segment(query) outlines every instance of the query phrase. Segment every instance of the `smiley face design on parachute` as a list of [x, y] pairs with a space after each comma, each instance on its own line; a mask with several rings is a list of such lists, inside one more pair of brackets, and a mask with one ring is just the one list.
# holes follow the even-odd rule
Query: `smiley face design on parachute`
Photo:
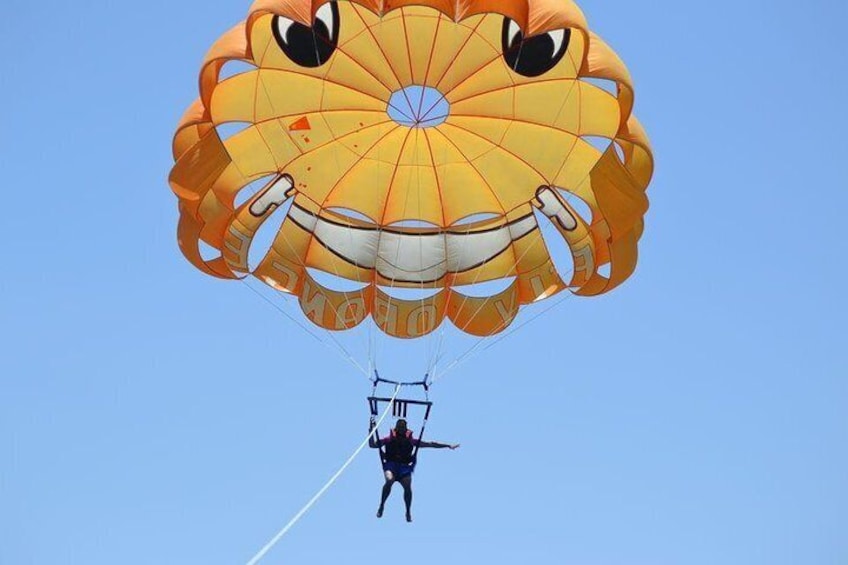
[[[275, 288], [298, 297], [305, 314], [315, 323], [332, 330], [350, 329], [371, 316], [382, 330], [397, 337], [415, 337], [431, 332], [447, 319], [469, 334], [488, 335], [504, 330], [523, 306], [566, 290], [594, 296], [614, 288], [632, 274], [647, 205], [645, 192], [653, 170], [648, 140], [632, 114], [633, 90], [628, 73], [614, 52], [589, 30], [583, 15], [571, 0], [443, 1], [357, 1], [259, 0], [245, 21], [217, 41], [201, 70], [201, 96], [182, 121], [174, 141], [175, 161], [170, 182], [180, 201], [180, 245], [189, 260], [207, 273], [228, 279], [252, 275]], [[551, 221], [572, 252], [574, 272], [556, 272], [536, 220]], [[287, 215], [269, 252], [255, 269], [248, 265], [248, 251], [258, 230], [275, 212]], [[512, 279], [509, 288], [491, 297], [466, 297], [463, 287], [497, 279]], [[334, 291], [319, 284], [308, 271], [313, 269], [362, 284], [358, 291]], [[389, 287], [434, 289], [431, 297], [411, 302], [392, 297], [383, 290]], [[223, 76], [224, 65], [234, 59], [248, 64], [239, 74]], [[211, 260], [200, 255], [200, 241], [221, 252]], [[222, 135], [226, 123], [241, 126], [235, 135]], [[265, 184], [249, 198], [240, 197], [260, 180]]]

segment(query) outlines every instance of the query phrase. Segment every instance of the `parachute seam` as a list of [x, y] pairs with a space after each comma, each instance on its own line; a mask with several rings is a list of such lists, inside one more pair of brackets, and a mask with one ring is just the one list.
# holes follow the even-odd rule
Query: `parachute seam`
[[[506, 217], [508, 212], [492, 186], [470, 158], [469, 160], [464, 151], [444, 132], [440, 128], [436, 128], [436, 131], [465, 158], [467, 163], [477, 174], [486, 186], [502, 211], [503, 216]], [[491, 148], [487, 153], [493, 150]], [[491, 143], [490, 141], [486, 140], [487, 142]]]
[[[428, 132], [425, 129], [424, 136], [430, 157], [438, 195], [439, 197], [439, 208], [441, 212], [442, 222], [442, 226], [447, 229], [443, 195], [441, 183], [437, 172], [437, 168], [430, 141]], [[447, 258], [447, 240], [445, 237], [445, 255]], [[449, 284], [447, 288], [451, 288]]]
[[[316, 76], [288, 69], [261, 67], [257, 71], [262, 71], [271, 74], [288, 74], [306, 78], [312, 81], [320, 81], [323, 85], [330, 84], [361, 95], [367, 98], [380, 102], [386, 102], [386, 100], [379, 97], [333, 79], [327, 78], [328, 72], [323, 76]], [[231, 79], [227, 79], [217, 84], [222, 84]]]
[[[534, 172], [543, 181], [547, 182], [545, 175], [540, 172], [537, 168], [518, 155], [498, 144], [494, 144], [492, 151], [499, 151], [521, 162]], [[454, 127], [490, 143], [493, 143], [484, 136], [469, 129], [452, 123], [450, 127]]]
[[[505, 220], [507, 219], [507, 212], [505, 208], [491, 185], [482, 173], [451, 138], [439, 129], [435, 130], [446, 139], [446, 141], [458, 151], [477, 174], [481, 180], [487, 187], [501, 209]], [[482, 275], [484, 265], [480, 265], [472, 285], [477, 283]], [[457, 311], [461, 311], [465, 306], [470, 296], [460, 293], [464, 298]], [[464, 331], [473, 320], [479, 312], [480, 308], [472, 317], [460, 330]], [[515, 260], [515, 253], [514, 242], [509, 245], [510, 252]], [[453, 292], [454, 285], [451, 285], [451, 294], [448, 295], [448, 302]]]
[[[265, 68], [258, 69], [269, 74], [289, 74], [322, 82], [322, 88], [329, 83], [354, 93], [359, 94], [366, 98], [379, 102], [387, 104], [405, 116], [407, 115], [400, 109], [391, 104], [389, 100], [383, 99], [348, 85], [323, 77], [318, 77], [304, 73], [287, 69]], [[359, 111], [355, 108], [350, 111]], [[372, 111], [379, 112], [379, 110], [370, 110]]]
[[[527, 88], [533, 87], [539, 85], [548, 85], [560, 82], [573, 83], [583, 82], [578, 75], [574, 77], [564, 77], [544, 79], [520, 83], [514, 82], [506, 86], [501, 86], [487, 90], [474, 93], [462, 98], [454, 100], [453, 103], [464, 102], [482, 96], [512, 89]], [[604, 90], [603, 92], [615, 100], [617, 99]], [[492, 60], [485, 66], [488, 66], [498, 60]]]
[[[488, 59], [480, 66], [468, 72], [467, 76], [463, 78], [442, 94], [441, 98], [431, 105], [424, 114], [426, 117], [443, 100], [447, 100], [448, 96], [458, 88], [463, 85], [476, 74], [498, 60], [503, 55], [495, 50], [496, 54], [492, 59]], [[447, 75], [451, 70], [473, 36], [483, 37], [477, 31], [485, 19], [484, 17], [479, 24], [474, 27], [468, 37], [449, 65], [442, 74], [436, 83], [436, 89], [441, 92], [441, 85]]]
[[[409, 68], [410, 79], [414, 85], [415, 81], [415, 75], [413, 66], [409, 36], [406, 19], [406, 11], [405, 7], [400, 9], [402, 27], [404, 31], [404, 39], [406, 46], [406, 57]], [[410, 103], [410, 109], [414, 108]]]
[[[443, 132], [437, 130], [446, 140], [449, 144], [453, 145], [460, 154], [465, 158], [467, 163], [472, 167], [486, 186], [501, 208], [505, 221], [507, 217], [507, 212], [494, 190], [485, 177], [459, 147]], [[484, 264], [478, 266], [478, 270], [471, 285], [477, 284], [482, 276]], [[477, 315], [482, 309], [482, 304], [475, 313], [463, 327], [456, 326], [462, 331], [466, 329]], [[470, 296], [465, 294], [459, 293], [463, 298], [463, 300], [459, 307], [458, 312], [462, 310], [469, 300]], [[514, 242], [509, 245], [509, 250], [512, 255], [514, 263], [516, 258]], [[452, 294], [448, 294], [449, 301]], [[452, 285], [450, 291], [454, 292], [452, 289], [454, 285]]]
[[[291, 243], [285, 235], [281, 226], [277, 238], [283, 240], [287, 245], [294, 256], [298, 257], [304, 269], [308, 268], [306, 261], [306, 257], [301, 257], [294, 248]], [[374, 149], [387, 139], [384, 137], [377, 140], [364, 154], [370, 153]], [[346, 177], [355, 166], [365, 158], [363, 154], [357, 162], [353, 164], [351, 168], [347, 170], [340, 180]], [[300, 194], [309, 200], [323, 209], [323, 204], [319, 204], [304, 194]], [[339, 185], [335, 185], [324, 201], [325, 204], [329, 196], [335, 189]], [[391, 131], [396, 131], [401, 126], [399, 126]], [[307, 255], [309, 251], [307, 248]]]
[[[395, 169], [387, 196], [386, 203], [383, 209], [383, 216], [379, 226], [383, 226], [389, 201], [391, 196], [391, 192], [394, 181], [401, 166], [400, 161], [402, 159], [409, 136], [415, 132], [415, 151], [417, 154], [418, 144], [418, 137], [416, 129], [412, 128], [408, 134], [402, 150], [399, 156], [399, 160]], [[402, 216], [406, 216], [406, 211], [408, 207], [410, 194], [410, 187], [412, 183], [412, 175], [410, 175], [407, 186]], [[390, 294], [386, 293], [388, 296], [386, 317], [387, 321], [391, 313], [391, 303], [394, 297]], [[395, 267], [398, 262], [401, 248], [398, 243], [395, 259], [392, 266]], [[378, 240], [378, 258], [380, 248], [382, 241], [383, 231], [381, 228]], [[396, 280], [392, 278], [389, 287], [394, 289]], [[379, 275], [379, 271], [375, 267], [375, 279]]]
[[[448, 291], [443, 305], [444, 311], [437, 329], [439, 336], [434, 350], [427, 366], [426, 378], [430, 378], [441, 357], [441, 353], [447, 328], [448, 311], [450, 298], [450, 290], [453, 280], [448, 284]], [[436, 164], [429, 132], [426, 135], [437, 183], [443, 220], [443, 225], [447, 224], [446, 217], [445, 203], [441, 178]], [[429, 83], [431, 76], [433, 62], [435, 58], [436, 47], [441, 36], [442, 30], [441, 26], [443, 15], [440, 14], [436, 32], [434, 36], [433, 45], [428, 63], [425, 81]], [[444, 163], [442, 173], [446, 182], [448, 173], [447, 158], [449, 144], [444, 143], [443, 159]], [[473, 30], [465, 40], [464, 46], [473, 34]], [[424, 114], [425, 118], [435, 106], [433, 106]], [[422, 93], [422, 111], [423, 109], [423, 91]], [[459, 53], [460, 49], [454, 49]], [[452, 59], [450, 64], [454, 64]]]
[[[458, 102], [469, 100], [475, 97], [507, 89], [546, 83], [562, 81], [572, 81], [576, 82], [580, 80], [580, 72], [573, 59], [573, 55], [569, 49], [569, 57], [571, 62], [577, 73], [575, 77], [571, 78], [562, 77], [554, 79], [539, 80], [521, 84], [516, 84], [510, 76], [511, 84], [507, 86], [501, 87], [487, 91], [473, 94], [461, 99], [452, 101], [454, 104]], [[501, 49], [493, 45], [482, 35], [477, 32], [476, 27], [471, 35], [476, 35], [491, 46], [497, 55], [473, 71], [469, 73], [467, 77], [456, 84], [442, 96], [445, 98], [476, 75], [479, 72], [497, 62], [503, 57], [503, 53]], [[427, 112], [431, 111], [437, 105], [433, 105]], [[444, 76], [440, 78], [439, 85], [444, 78]]]
[[[522, 273], [519, 269], [519, 264], [530, 251], [530, 250], [535, 248], [540, 240], [544, 249], [546, 258], [546, 262], [553, 262], [546, 242], [544, 238], [544, 233], [540, 226], [539, 239], [533, 242], [515, 262], [516, 268], [517, 277], [520, 277]], [[568, 93], [563, 99], [563, 101], [554, 119], [555, 122], [558, 119], [570, 96], [575, 86], [577, 81], [575, 81]], [[576, 146], [576, 139], [575, 142], [566, 156], [563, 160], [563, 164], [561, 165], [559, 170], [556, 176], [558, 176], [568, 159], [568, 156], [570, 156]], [[513, 316], [513, 319], [508, 322], [504, 322], [504, 326], [499, 331], [505, 330], [515, 319]], [[473, 317], [469, 321], [469, 325], [473, 319], [480, 311], [485, 303], [485, 301], [480, 307]], [[502, 147], [498, 147], [503, 151], [509, 154], [513, 153]], [[539, 171], [527, 163], [525, 162], [532, 169], [539, 175]], [[506, 121], [510, 121], [510, 128], [512, 125], [512, 123], [518, 121], [514, 119], [512, 120], [503, 120]], [[578, 111], [578, 120], [582, 120], [582, 114]], [[578, 97], [578, 104], [582, 104], [582, 97]], [[558, 274], [558, 277], [566, 284], [563, 278]], [[573, 252], [569, 244], [569, 251], [572, 252], [573, 257]], [[517, 88], [518, 85], [513, 85], [513, 88]], [[476, 135], [480, 135], [473, 132], [468, 132]], [[516, 155], [512, 155], [515, 157], [521, 159]], [[455, 127], [460, 127], [460, 129], [465, 129], [458, 126]], [[514, 251], [514, 243], [513, 245], [513, 253]], [[578, 122], [578, 128], [580, 123]], [[463, 328], [463, 332], [466, 327]], [[572, 63], [573, 65], [573, 58]], [[514, 105], [513, 108], [514, 111]], [[538, 227], [538, 221], [537, 224]], [[520, 306], [520, 300], [519, 303]]]
[[[432, 65], [441, 30], [442, 16], [441, 13], [436, 22], [436, 28], [434, 32], [432, 44], [428, 58], [427, 68], [426, 68], [422, 86], [427, 86], [429, 82]], [[421, 96], [418, 108], [418, 114], [422, 119], [427, 117], [428, 114], [422, 114], [425, 95], [425, 90], [422, 88]]]
[[[320, 205], [320, 209], [323, 210], [326, 203], [332, 194], [340, 185], [343, 181], [359, 164], [374, 147], [379, 144], [382, 139], [377, 139], [379, 140], [362, 152], [362, 154], [340, 177], [329, 190], [324, 200]], [[391, 90], [365, 68], [354, 58], [342, 50], [339, 50], [346, 56], [384, 87], [388, 93]], [[368, 354], [369, 374], [374, 364], [371, 347], [370, 336], [366, 336], [366, 342], [368, 350]], [[355, 270], [358, 284], [362, 286], [361, 268]], [[338, 155], [338, 148], [336, 145], [334, 154], [337, 166], [337, 169], [341, 170]], [[328, 74], [332, 71], [339, 58], [335, 57], [328, 70]], [[336, 276], [341, 278], [335, 262], [332, 263]], [[370, 315], [370, 307], [367, 307], [366, 315]], [[352, 242], [352, 234], [349, 234], [350, 241]], [[359, 289], [360, 296], [363, 289]]]
[[406, 92], [402, 88], [402, 82], [397, 72], [383, 48], [374, 33], [372, 27], [368, 25], [355, 4], [351, 4], [351, 6], [364, 25], [367, 29], [369, 34], [378, 48], [395, 78], [399, 87], [403, 93], [409, 107], [409, 109], [413, 107]]
[[[398, 155], [398, 160], [394, 168], [385, 200], [383, 204], [383, 212], [378, 227], [382, 228], [385, 221], [386, 213], [394, 186], [394, 182], [397, 176], [407, 144], [411, 135], [414, 130], [411, 128], [405, 137]], [[375, 268], [372, 277], [372, 283], [375, 288], [374, 299], [374, 308], [372, 315], [376, 312], [376, 301], [378, 286], [377, 278], [379, 270]], [[375, 261], [379, 257], [383, 236], [383, 230], [379, 228], [379, 231]], [[390, 294], [387, 306], [387, 321], [390, 314], [391, 302], [392, 298]], [[398, 246], [398, 253], [399, 255], [400, 246]], [[386, 329], [380, 328], [386, 333]]]
[[[350, 167], [343, 171], [339, 157], [339, 144], [333, 142], [333, 155], [337, 170], [340, 175], [339, 179], [333, 185], [325, 198], [324, 203], [328, 199], [330, 195], [348, 175], [353, 168], [361, 162], [365, 155], [372, 148], [368, 148]], [[326, 75], [330, 74], [339, 58], [333, 58], [327, 70]], [[331, 263], [336, 277], [342, 278], [336, 262]], [[324, 97], [326, 93], [326, 85], [322, 85], [321, 107], [323, 107], [324, 101]], [[350, 294], [357, 294], [362, 295], [362, 289], [358, 289], [357, 293], [353, 293], [343, 292], [345, 298], [347, 301]], [[322, 118], [335, 139], [335, 134], [329, 126], [329, 124], [322, 114]], [[310, 240], [307, 250], [307, 258], [312, 246], [312, 237]], [[360, 277], [359, 270], [355, 270], [358, 282], [362, 284]], [[337, 326], [339, 325], [339, 314], [337, 311], [335, 314]], [[341, 320], [345, 329], [349, 329], [345, 320]], [[371, 362], [369, 352], [369, 370]], [[323, 211], [323, 202], [320, 208]], [[357, 323], [351, 327], [356, 327]]]
[[[544, 246], [544, 240], [543, 233], [537, 221], [536, 223], [539, 233], [539, 238], [528, 246], [520, 256], [516, 258], [515, 246], [513, 242], [511, 246], [515, 265], [516, 279], [512, 286], [517, 290], [518, 279], [526, 272], [519, 270], [519, 265], [524, 258], [541, 240]], [[516, 309], [516, 314], [509, 321], [505, 320], [502, 326], [496, 331], [491, 333], [493, 335], [502, 332], [513, 323], [518, 313]], [[465, 326], [460, 329], [464, 332], [470, 324], [482, 310], [485, 305], [485, 300], [478, 308]], [[522, 304], [519, 296], [515, 296], [519, 300], [517, 305], [519, 308]], [[470, 297], [464, 295], [466, 300]], [[466, 302], [462, 303], [464, 308]], [[548, 258], [551, 256], [547, 253]]]
[[[440, 313], [437, 311], [436, 317], [433, 321], [433, 330], [427, 332], [425, 356], [426, 367], [425, 380], [428, 378], [441, 349], [441, 339], [435, 341], [438, 347], [434, 349], [434, 333], [441, 328], [443, 330], [447, 307], [447, 299], [443, 305], [444, 311]], [[425, 128], [424, 135], [429, 153], [439, 201], [439, 208], [442, 219], [442, 226], [447, 227], [441, 183], [439, 176], [428, 133]], [[436, 23], [426, 69], [423, 80], [423, 86], [428, 85], [434, 57], [442, 29], [443, 14], [439, 13]], [[418, 114], [422, 119], [428, 116], [422, 114], [426, 90], [422, 88], [418, 109]], [[421, 307], [424, 308], [424, 300], [422, 296]], [[445, 247], [447, 248], [447, 238], [445, 238]], [[450, 280], [446, 286], [450, 288]], [[441, 336], [445, 335], [442, 330]], [[435, 303], [435, 296], [432, 301]]]
[[[329, 145], [339, 142], [356, 134], [367, 130], [385, 125], [391, 122], [391, 120], [387, 120], [366, 127], [359, 130], [352, 131], [335, 138], [330, 142], [322, 144], [302, 153], [291, 160], [283, 167], [285, 169], [289, 167], [297, 160], [306, 156], [312, 155], [316, 152], [324, 149]], [[320, 115], [319, 111], [314, 113]]]
[[[297, 257], [301, 263], [304, 269], [307, 268], [305, 257], [300, 257], [297, 252], [288, 240], [288, 239], [284, 234], [282, 225], [277, 236], [272, 244], [273, 249], [276, 245], [277, 241], [281, 239], [286, 243], [293, 255]], [[301, 158], [309, 154], [313, 151], [316, 151], [330, 144], [325, 144], [320, 147], [301, 154], [281, 168], [285, 169], [289, 167], [292, 163]], [[370, 150], [381, 143], [385, 138], [381, 138], [373, 145], [369, 149], [366, 153], [370, 152]], [[373, 125], [364, 129], [367, 129], [381, 125], [383, 125], [388, 122], [384, 122], [382, 123]], [[335, 140], [341, 139], [356, 132], [352, 132], [343, 136]], [[363, 156], [357, 163], [361, 161]], [[313, 199], [308, 199], [311, 201]], [[354, 166], [357, 164], [355, 163]], [[317, 113], [320, 114], [320, 112]]]
[[[538, 127], [559, 132], [578, 138], [587, 135], [591, 136], [593, 134], [582, 134], [559, 127], [520, 118], [511, 117], [509, 118], [500, 116], [476, 114], [459, 113], [451, 115], [452, 117], [463, 118], [471, 118], [483, 120], [503, 121], [525, 125]], [[453, 127], [461, 127], [452, 122]], [[502, 143], [502, 139], [497, 143]], [[488, 141], [493, 142], [484, 137]]]
[[[262, 79], [261, 67], [257, 66], [256, 70], [257, 78], [257, 87], [254, 91], [253, 104], [253, 112], [252, 121], [258, 132], [259, 130], [257, 123], [260, 86], [265, 95], [270, 98], [268, 91]], [[264, 60], [269, 51], [271, 42], [269, 40], [262, 55], [262, 60]], [[215, 86], [222, 84], [219, 75], [219, 79]], [[293, 144], [300, 152], [300, 148], [294, 142]], [[214, 91], [210, 96], [210, 107], [211, 105], [211, 96], [214, 95]], [[291, 137], [289, 132], [285, 132], [290, 139]], [[274, 158], [275, 164], [277, 161], [276, 156]], [[211, 117], [211, 107], [210, 109], [210, 119]]]
[[[217, 122], [209, 120], [202, 122], [202, 124], [209, 124], [214, 128], [223, 125], [234, 123], [247, 123], [253, 126], [263, 125], [271, 122], [284, 120], [288, 118], [301, 117], [308, 117], [320, 114], [353, 113], [384, 114], [384, 110], [349, 108], [339, 108], [335, 109], [330, 109], [318, 110], [302, 113], [284, 114], [250, 122], [245, 122], [241, 120], [228, 120]], [[245, 132], [245, 129], [235, 134], [233, 138]], [[387, 120], [379, 124], [383, 124], [392, 120]], [[202, 139], [207, 133], [198, 139]], [[354, 132], [349, 132], [347, 135]]]
[[[454, 66], [466, 48], [471, 39], [475, 35], [480, 35], [476, 32], [485, 20], [485, 16], [472, 28], [462, 26], [470, 30], [469, 35], [458, 49], [455, 55], [449, 64], [435, 83], [435, 88], [441, 92], [441, 85], [445, 78]], [[424, 114], [426, 117], [442, 100], [446, 99], [447, 94], [452, 91], [458, 86], [468, 80], [475, 73], [488, 65], [492, 61], [487, 61], [483, 66], [473, 71], [465, 78], [447, 92], [442, 94], [441, 98], [434, 103]]]
[[[261, 129], [257, 123], [257, 115], [259, 92], [259, 85], [266, 96], [270, 97], [261, 74], [258, 74], [257, 83], [257, 87], [254, 93], [253, 115], [252, 128], [254, 128], [271, 155], [274, 162], [278, 169], [278, 175], [281, 165], [276, 154], [272, 149], [267, 140], [263, 134]], [[302, 154], [302, 151], [298, 145], [293, 141], [290, 131], [284, 131], [287, 137], [298, 152]], [[277, 124], [281, 126], [283, 124]]]
[[[387, 90], [390, 94], [394, 91], [395, 87], [387, 84], [380, 79], [377, 74], [357, 60], [346, 48], [355, 40], [361, 36], [369, 32], [370, 28], [360, 16], [360, 19], [363, 23], [363, 29], [344, 42], [338, 45], [337, 49], [345, 55], [367, 74]], [[389, 67], [387, 59], [386, 61], [387, 67]], [[375, 39], [373, 34], [371, 39]], [[399, 81], [397, 86], [400, 86]]]

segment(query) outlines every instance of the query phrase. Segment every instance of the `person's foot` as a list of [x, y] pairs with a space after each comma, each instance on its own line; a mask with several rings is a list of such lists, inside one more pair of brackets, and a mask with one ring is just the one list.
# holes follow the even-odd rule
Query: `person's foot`
[[410, 523], [414, 520], [412, 520], [412, 516], [410, 512], [407, 512], [406, 515], [406, 520], [409, 524]]
[[383, 506], [379, 507], [377, 512], [376, 515], [377, 518], [382, 518], [384, 510]]

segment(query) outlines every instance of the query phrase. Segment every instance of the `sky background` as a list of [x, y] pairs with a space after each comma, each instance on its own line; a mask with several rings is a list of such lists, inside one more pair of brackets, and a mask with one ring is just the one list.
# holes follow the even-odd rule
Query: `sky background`
[[[401, 497], [396, 492], [382, 521], [374, 518], [381, 478], [376, 455], [367, 452], [269, 557], [267, 563], [328, 564], [402, 560], [406, 565], [535, 562], [571, 565], [842, 565], [848, 563], [848, 391], [845, 212], [847, 208], [845, 1], [612, 2], [583, 0], [590, 23], [624, 58], [637, 83], [637, 114], [650, 134], [658, 161], [638, 272], [626, 285], [602, 299], [572, 299], [455, 370], [435, 387], [431, 439], [463, 442], [462, 450], [427, 453], [416, 476], [415, 525], [403, 523]], [[167, 185], [172, 129], [195, 95], [199, 62], [212, 41], [247, 14], [248, 1], [77, 2], [6, 0], [0, 29], [0, 172], [7, 213], [0, 227], [5, 248], [0, 290], [0, 564], [5, 565], [204, 565], [244, 563], [306, 502], [356, 446], [366, 431], [368, 381], [243, 286], [203, 277], [180, 256], [175, 240], [176, 202]], [[385, 348], [382, 359], [394, 374], [411, 358], [403, 348]]]

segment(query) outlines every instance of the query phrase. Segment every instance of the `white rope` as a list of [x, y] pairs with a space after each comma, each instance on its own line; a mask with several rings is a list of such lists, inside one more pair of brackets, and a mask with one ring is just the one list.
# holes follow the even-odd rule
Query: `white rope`
[[401, 389], [401, 385], [397, 385], [389, 403], [387, 407], [379, 419], [374, 430], [369, 431], [368, 435], [355, 451], [335, 474], [330, 479], [312, 498], [286, 525], [283, 529], [248, 562], [247, 565], [257, 565], [281, 540], [336, 482], [352, 463], [361, 452], [367, 447], [372, 436], [376, 433], [375, 431], [383, 422], [390, 412]]
[[[470, 349], [461, 356], [456, 359], [436, 376], [431, 381], [431, 385], [439, 381], [460, 366], [472, 358], [492, 348], [513, 335], [518, 331], [556, 308], [569, 299], [574, 297], [574, 294], [566, 290], [562, 297], [545, 309], [539, 312], [534, 316], [508, 332], [503, 333], [492, 341], [488, 341], [484, 338], [479, 341]], [[482, 349], [477, 349], [485, 343], [489, 344]]]
[[330, 350], [338, 354], [344, 360], [348, 362], [363, 374], [366, 378], [371, 379], [371, 373], [365, 370], [357, 360], [329, 330], [325, 330], [327, 335], [331, 338], [337, 348], [333, 348], [328, 341], [318, 336], [297, 319], [282, 308], [278, 303], [271, 299], [248, 283], [246, 279], [241, 279], [242, 284], [257, 296], [319, 342]]

